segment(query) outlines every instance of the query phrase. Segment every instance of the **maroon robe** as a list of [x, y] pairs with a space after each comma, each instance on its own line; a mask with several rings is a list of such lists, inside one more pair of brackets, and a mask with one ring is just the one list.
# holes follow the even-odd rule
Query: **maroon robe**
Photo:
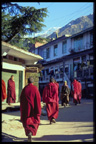
[[81, 83], [75, 80], [73, 82], [74, 91], [73, 94], [73, 102], [75, 103], [76, 102], [80, 102], [82, 95], [81, 89], [82, 89]]
[[6, 86], [4, 80], [2, 80], [2, 98], [1, 98], [3, 102], [7, 97], [6, 90]]
[[36, 135], [38, 127], [40, 123], [41, 107], [41, 99], [40, 94], [36, 86], [35, 86], [31, 83], [29, 84], [22, 90], [20, 98], [20, 108], [21, 116], [21, 120], [23, 124], [23, 128], [24, 126], [26, 136], [28, 136], [28, 135], [31, 131], [33, 136]]
[[15, 103], [16, 99], [15, 85], [15, 82], [10, 78], [8, 81], [7, 95], [7, 103]]
[[78, 81], [74, 79], [73, 84], [72, 82], [73, 86], [73, 90], [74, 88], [73, 93], [73, 101], [74, 103], [78, 101]]
[[48, 119], [48, 120], [52, 120], [50, 119], [54, 118], [56, 119], [58, 116], [59, 107], [58, 103], [59, 99], [58, 94], [58, 86], [54, 83], [51, 82], [44, 88], [43, 93], [43, 97], [42, 95], [43, 102], [47, 103], [46, 104], [47, 113]]
[[82, 86], [80, 82], [78, 82], [78, 96], [79, 102], [81, 100], [82, 94]]

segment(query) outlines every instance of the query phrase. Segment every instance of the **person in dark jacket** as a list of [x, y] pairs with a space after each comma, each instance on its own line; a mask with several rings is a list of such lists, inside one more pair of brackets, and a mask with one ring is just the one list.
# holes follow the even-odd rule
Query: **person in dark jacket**
[[65, 107], [65, 105], [66, 107], [69, 102], [69, 98], [70, 90], [67, 84], [67, 81], [64, 81], [64, 85], [62, 86], [61, 93], [61, 103], [62, 101], [61, 105]]

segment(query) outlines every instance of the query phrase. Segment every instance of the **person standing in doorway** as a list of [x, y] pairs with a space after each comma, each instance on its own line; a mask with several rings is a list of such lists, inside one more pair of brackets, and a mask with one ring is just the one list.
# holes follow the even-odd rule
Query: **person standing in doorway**
[[21, 117], [21, 121], [25, 130], [26, 137], [27, 135], [28, 137], [28, 142], [31, 142], [32, 140], [32, 136], [35, 136], [37, 132], [37, 130], [39, 126], [40, 122], [41, 108], [41, 97], [39, 92], [36, 86], [33, 85], [34, 81], [33, 77], [29, 77], [28, 80], [28, 85], [24, 87], [24, 88], [21, 93], [20, 98], [20, 109]]
[[58, 101], [59, 101], [58, 92], [58, 88], [56, 84], [54, 82], [54, 78], [50, 78], [50, 81], [48, 85], [44, 88], [43, 93], [42, 99], [45, 104], [46, 102], [46, 106], [48, 119], [50, 122], [50, 124], [55, 123], [56, 123], [56, 120], [54, 119], [57, 119], [59, 110], [59, 106]]
[[7, 102], [10, 106], [10, 103], [15, 103], [16, 101], [16, 96], [15, 85], [14, 76], [12, 74], [11, 77], [8, 81], [7, 94]]

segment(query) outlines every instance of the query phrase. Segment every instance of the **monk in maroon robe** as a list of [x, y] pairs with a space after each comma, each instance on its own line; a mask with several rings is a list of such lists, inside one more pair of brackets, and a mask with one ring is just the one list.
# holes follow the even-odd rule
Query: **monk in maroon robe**
[[28, 137], [28, 142], [31, 142], [32, 141], [32, 137], [31, 137], [32, 135], [35, 136], [37, 132], [38, 127], [40, 123], [41, 107], [41, 99], [40, 94], [36, 86], [33, 85], [34, 80], [33, 79], [31, 76], [28, 80], [28, 85], [22, 90], [20, 98], [20, 107], [21, 117], [21, 121], [25, 130], [26, 137], [27, 135]]
[[1, 98], [3, 102], [7, 97], [6, 90], [6, 86], [4, 80], [2, 80], [2, 98]]
[[80, 103], [81, 97], [81, 84], [82, 83], [78, 82], [75, 78], [72, 84], [73, 84], [73, 101], [75, 104], [76, 106], [78, 102], [79, 103]]
[[80, 82], [78, 82], [78, 99], [79, 103], [81, 103], [82, 91], [82, 86]]
[[54, 79], [52, 77], [50, 80], [50, 83], [44, 88], [42, 98], [43, 102], [47, 103], [46, 104], [46, 106], [47, 112], [48, 120], [50, 120], [50, 124], [55, 123], [56, 122], [55, 118], [56, 120], [58, 116], [59, 107], [58, 100], [59, 102], [58, 91], [58, 86], [54, 83]]
[[8, 81], [7, 94], [7, 102], [8, 104], [13, 103], [17, 102], [16, 101], [16, 96], [15, 87], [14, 76], [12, 75], [10, 79]]
[[75, 104], [76, 105], [77, 105], [78, 97], [78, 83], [76, 79], [75, 78], [72, 84], [73, 88], [73, 101]]

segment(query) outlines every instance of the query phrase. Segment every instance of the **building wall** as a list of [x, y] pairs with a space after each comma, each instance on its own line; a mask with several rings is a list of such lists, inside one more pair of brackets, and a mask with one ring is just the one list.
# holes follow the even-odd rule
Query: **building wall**
[[[57, 56], [54, 56], [54, 45], [51, 45], [50, 47], [46, 47], [42, 49], [44, 50], [39, 51], [39, 55], [41, 55], [46, 61], [50, 61], [55, 59], [58, 58], [62, 57], [62, 56], [70, 54], [69, 53], [69, 49], [71, 46], [71, 40], [69, 39], [67, 39], [67, 51], [64, 55], [62, 52], [62, 44], [64, 40], [58, 43], [54, 44], [56, 45], [57, 44]], [[46, 49], [49, 48], [50, 48], [50, 57], [48, 58], [46, 58]]]
[[[81, 43], [81, 41], [78, 42], [80, 43], [75, 45], [78, 47], [76, 52], [83, 51], [85, 54], [81, 56], [78, 52], [77, 55], [77, 56], [73, 58], [71, 58], [67, 60], [65, 59], [64, 61], [62, 60], [61, 64], [64, 64], [64, 68], [63, 66], [64, 71], [67, 75], [69, 79], [69, 84], [72, 77], [73, 78], [75, 77], [75, 73], [78, 77], [78, 79], [82, 81], [82, 88], [85, 89], [86, 89], [85, 84], [85, 80], [84, 82], [85, 76], [86, 75], [88, 79], [87, 80], [88, 83], [91, 83], [91, 80], [90, 80], [92, 76], [90, 75], [91, 67], [89, 66], [84, 66], [84, 68], [80, 69], [80, 65], [83, 63], [82, 59], [84, 55], [86, 57], [86, 61], [85, 62], [86, 64], [88, 59], [89, 61], [89, 55], [88, 53], [90, 52], [86, 51], [84, 52], [84, 50], [86, 50], [92, 48], [93, 48], [93, 44], [90, 48], [90, 32], [92, 31], [86, 31], [88, 32], [84, 33], [77, 34], [73, 37], [66, 38], [67, 42], [67, 51], [64, 55], [62, 52], [62, 44], [64, 40], [60, 41], [61, 42], [56, 43], [53, 45], [50, 45], [50, 58], [46, 59], [46, 57], [44, 57], [45, 60], [49, 62], [50, 61], [54, 60], [58, 58], [62, 58], [62, 56], [65, 56], [71, 54], [69, 51], [70, 49], [74, 49], [74, 39], [79, 37], [83, 36], [82, 46], [80, 45]], [[51, 68], [52, 66], [53, 68], [54, 72], [56, 67], [57, 67], [59, 71], [60, 62], [57, 61], [56, 63], [52, 64], [51, 63], [48, 65], [44, 65], [44, 70], [49, 69], [50, 72]], [[48, 83], [48, 80], [46, 80], [46, 73], [45, 71], [45, 76], [41, 82], [41, 80], [39, 81], [42, 88], [44, 88], [42, 87]], [[61, 79], [56, 79], [55, 75], [54, 77], [57, 81], [58, 82], [59, 82], [60, 89], [61, 91], [61, 87], [63, 83], [63, 80], [66, 79], [68, 80], [66, 76]], [[39, 51], [42, 57], [46, 55], [46, 49], [49, 48], [45, 46], [44, 48], [43, 46], [43, 51], [39, 49]], [[57, 54], [59, 55], [55, 56], [54, 55], [54, 46], [56, 44], [58, 44]], [[68, 66], [69, 72], [69, 73], [68, 75], [65, 71], [67, 65]], [[78, 59], [76, 58], [80, 58], [80, 60], [78, 60], [74, 62], [74, 59]], [[44, 50], [44, 55], [42, 55], [42, 53]], [[75, 70], [77, 64], [78, 68]], [[87, 73], [88, 73], [88, 75], [84, 74]], [[81, 46], [80, 48], [79, 50], [79, 46]], [[73, 55], [74, 57], [74, 52]], [[76, 53], [75, 54], [76, 56]], [[64, 74], [63, 75], [64, 77]], [[49, 76], [50, 78], [50, 75]]]

